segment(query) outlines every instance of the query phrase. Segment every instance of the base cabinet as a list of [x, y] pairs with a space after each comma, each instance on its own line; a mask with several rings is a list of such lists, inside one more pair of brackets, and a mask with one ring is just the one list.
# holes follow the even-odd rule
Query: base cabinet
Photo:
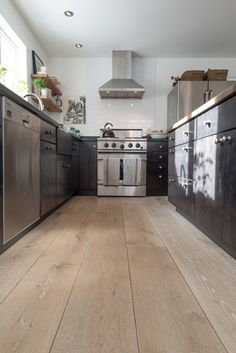
[[[183, 179], [178, 177], [180, 167], [185, 170], [191, 175], [192, 171], [186, 163], [186, 159], [177, 152], [177, 147], [172, 145], [176, 142], [171, 134], [171, 147], [169, 144], [169, 151], [174, 151], [169, 159], [170, 163], [169, 171], [175, 175], [169, 175], [169, 201], [175, 205], [177, 210], [192, 222], [202, 231], [213, 240], [232, 255], [236, 258], [236, 121], [235, 128], [232, 128], [233, 120], [233, 109], [236, 101], [235, 96], [216, 107], [196, 118], [196, 124], [197, 130], [196, 139], [190, 147], [193, 148], [193, 156], [187, 160], [193, 165], [193, 179]], [[175, 155], [178, 155], [177, 162], [174, 166]], [[230, 125], [231, 129], [227, 129]]]
[[146, 184], [147, 196], [166, 196], [168, 192], [168, 144], [167, 140], [148, 140], [147, 145], [147, 173]]
[[87, 138], [85, 139], [81, 139], [80, 144], [80, 148], [79, 171], [79, 194], [84, 195], [97, 195], [97, 138]]
[[71, 169], [72, 171], [71, 158], [69, 157], [59, 157], [58, 155], [57, 160], [57, 205], [59, 205], [71, 197]]
[[196, 153], [196, 178], [197, 182], [196, 193], [196, 207], [195, 222], [198, 227], [214, 240], [219, 241], [226, 248], [236, 254], [236, 165], [236, 129], [210, 136], [197, 141]]

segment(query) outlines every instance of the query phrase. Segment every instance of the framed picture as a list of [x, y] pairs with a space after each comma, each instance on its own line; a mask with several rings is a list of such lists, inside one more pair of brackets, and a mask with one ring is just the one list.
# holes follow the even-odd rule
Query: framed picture
[[43, 66], [44, 66], [44, 64], [42, 60], [40, 58], [33, 49], [32, 52], [32, 56], [33, 70], [33, 74], [37, 74], [38, 71], [40, 71], [40, 67]]
[[84, 96], [64, 96], [63, 99], [63, 119], [65, 124], [70, 124], [74, 125], [81, 124], [86, 124], [86, 97]]

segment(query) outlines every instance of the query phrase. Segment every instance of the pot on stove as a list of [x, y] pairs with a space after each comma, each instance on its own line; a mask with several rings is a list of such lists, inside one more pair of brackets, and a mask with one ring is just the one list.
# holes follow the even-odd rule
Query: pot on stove
[[113, 124], [112, 124], [108, 122], [107, 122], [104, 127], [102, 131], [103, 131], [102, 137], [115, 137], [115, 135], [113, 131], [112, 130]]

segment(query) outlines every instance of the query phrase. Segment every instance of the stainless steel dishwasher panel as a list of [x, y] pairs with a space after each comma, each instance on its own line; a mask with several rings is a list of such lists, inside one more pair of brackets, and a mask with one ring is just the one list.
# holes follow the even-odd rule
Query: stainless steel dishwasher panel
[[40, 129], [40, 120], [22, 108], [7, 100], [5, 107], [3, 142], [4, 151], [3, 178], [3, 235], [4, 243], [7, 242], [34, 222], [39, 219], [40, 215], [40, 139], [39, 135]]

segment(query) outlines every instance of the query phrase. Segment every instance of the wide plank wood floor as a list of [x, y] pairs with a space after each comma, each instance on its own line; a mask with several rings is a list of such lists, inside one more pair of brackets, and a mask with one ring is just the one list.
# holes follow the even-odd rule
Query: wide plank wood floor
[[74, 197], [6, 252], [0, 256], [0, 353], [200, 353], [236, 353], [236, 261], [222, 250], [193, 226], [178, 214], [165, 198], [154, 197], [144, 198], [114, 198]]

